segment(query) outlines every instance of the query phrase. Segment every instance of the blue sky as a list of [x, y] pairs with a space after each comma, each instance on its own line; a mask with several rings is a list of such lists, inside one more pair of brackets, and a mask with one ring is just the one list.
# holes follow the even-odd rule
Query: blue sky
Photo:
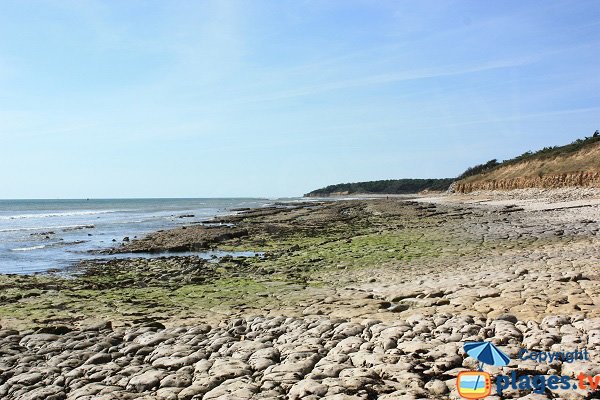
[[0, 2], [0, 198], [295, 196], [328, 184], [378, 179], [456, 176], [469, 166], [494, 158], [503, 159], [548, 145], [563, 144], [600, 129], [600, 3], [596, 1], [295, 1], [4, 1]]

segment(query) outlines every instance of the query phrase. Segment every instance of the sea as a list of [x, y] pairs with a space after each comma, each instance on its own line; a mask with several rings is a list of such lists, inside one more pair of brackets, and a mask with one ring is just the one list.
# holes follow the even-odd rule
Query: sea
[[[275, 200], [252, 198], [215, 198], [205, 199], [106, 199], [62, 200], [0, 200], [0, 274], [31, 274], [54, 270], [62, 271], [83, 259], [102, 257], [93, 251], [105, 249], [121, 244], [125, 237], [133, 239], [154, 231], [206, 221], [216, 216], [231, 214], [235, 209], [263, 207], [273, 204]], [[201, 254], [208, 257], [211, 253]]]

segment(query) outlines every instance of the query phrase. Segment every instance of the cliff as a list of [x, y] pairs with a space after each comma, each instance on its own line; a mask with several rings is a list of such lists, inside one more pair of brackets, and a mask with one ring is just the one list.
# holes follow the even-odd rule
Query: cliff
[[521, 177], [493, 180], [484, 180], [472, 182], [463, 182], [459, 181], [454, 184], [453, 188], [455, 192], [466, 193], [478, 190], [506, 190], [526, 188], [549, 188], [572, 187], [600, 187], [600, 172], [576, 172], [574, 173], [545, 175], [540, 177]]
[[511, 160], [505, 161], [481, 173], [461, 178], [452, 184], [452, 190], [461, 193], [466, 193], [478, 190], [505, 190], [525, 188], [594, 187], [600, 187], [600, 136], [595, 136], [578, 140], [566, 146], [552, 147], [546, 148], [535, 153], [528, 152], [523, 155]]

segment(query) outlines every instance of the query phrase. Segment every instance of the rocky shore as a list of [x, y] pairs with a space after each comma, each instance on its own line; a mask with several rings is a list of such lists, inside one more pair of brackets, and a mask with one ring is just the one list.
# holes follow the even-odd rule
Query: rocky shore
[[[575, 378], [581, 373], [600, 376], [600, 240], [600, 206], [587, 196], [585, 207], [553, 206], [551, 197], [542, 207], [505, 196], [499, 203], [453, 197], [414, 201], [390, 199], [298, 203], [245, 211], [206, 223], [152, 234], [145, 238], [126, 242], [112, 253], [205, 250], [226, 250], [228, 255], [207, 260], [196, 256], [87, 261], [70, 270], [71, 275], [0, 276], [0, 398], [13, 399], [371, 399], [456, 399], [455, 377], [460, 371], [474, 369], [477, 361], [463, 354], [464, 341], [492, 340], [514, 359], [506, 368], [485, 367], [494, 376], [501, 373], [563, 375]], [[535, 393], [527, 389], [507, 388], [499, 398], [562, 399], [598, 398], [593, 390], [556, 389]], [[589, 361], [540, 363], [515, 359], [520, 348], [532, 351], [565, 351], [587, 349]], [[237, 256], [250, 251], [256, 255]]]
[[[519, 321], [507, 315], [492, 320], [440, 313], [434, 316], [416, 315], [389, 325], [373, 319], [357, 322], [314, 316], [295, 318], [259, 316], [229, 320], [213, 327], [204, 324], [166, 329], [158, 323], [115, 332], [109, 324], [73, 331], [66, 328], [23, 332], [0, 330], [0, 348], [2, 352], [0, 396], [6, 399], [41, 400], [76, 399], [82, 400], [145, 399], [380, 399], [457, 398], [454, 387], [456, 375], [462, 370], [475, 368], [476, 362], [463, 354], [461, 342], [491, 339], [515, 357], [522, 343], [528, 349], [545, 350], [586, 346], [592, 358], [600, 356], [600, 319], [586, 320], [562, 317], [545, 317], [541, 323]], [[504, 369], [504, 374], [516, 369], [520, 373], [573, 375], [583, 372], [593, 375], [600, 374], [600, 366], [580, 361], [571, 363], [556, 361], [548, 365], [528, 361]], [[562, 398], [591, 398], [586, 391], [557, 390], [547, 394]], [[507, 388], [503, 398], [521, 397], [535, 399], [548, 397]]]

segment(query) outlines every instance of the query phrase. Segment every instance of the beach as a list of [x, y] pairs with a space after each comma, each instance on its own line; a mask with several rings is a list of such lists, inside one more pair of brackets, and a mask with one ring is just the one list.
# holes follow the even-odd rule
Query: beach
[[0, 400], [403, 400], [600, 399], [600, 108], [598, 62], [600, 1], [259, 1], [8, 1], [0, 1], [0, 271]]
[[[477, 361], [465, 355], [461, 345], [469, 341], [489, 340], [501, 347], [513, 360], [507, 367], [486, 367], [489, 374], [554, 374], [571, 377], [575, 383], [579, 374], [600, 375], [600, 306], [599, 247], [600, 194], [594, 189], [481, 192], [466, 195], [433, 195], [328, 201], [288, 202], [241, 210], [193, 224], [183, 224], [123, 242], [60, 273], [0, 276], [0, 397], [8, 399], [301, 399], [457, 399], [456, 378], [459, 372], [474, 369]], [[498, 398], [550, 398], [585, 399], [595, 395], [591, 388], [545, 388], [539, 393], [509, 385]], [[546, 363], [517, 359], [520, 349], [532, 351], [587, 350], [590, 360]], [[127, 259], [102, 257], [128, 253]]]

